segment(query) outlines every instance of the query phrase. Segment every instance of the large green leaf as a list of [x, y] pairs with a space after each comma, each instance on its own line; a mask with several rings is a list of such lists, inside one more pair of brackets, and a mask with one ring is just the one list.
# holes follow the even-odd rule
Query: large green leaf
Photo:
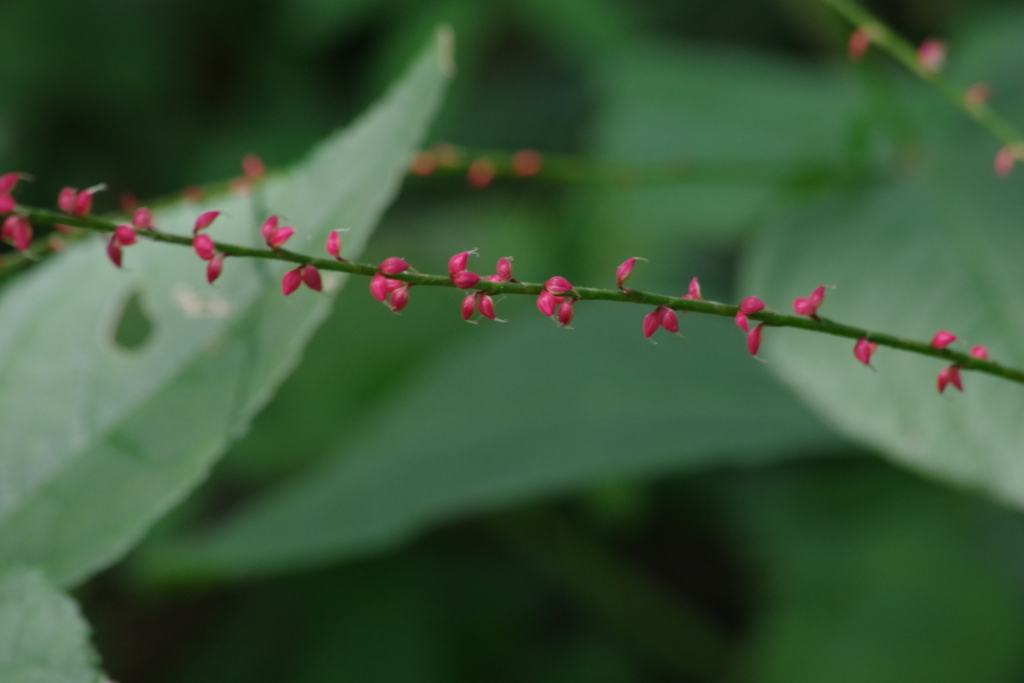
[[348, 440], [329, 458], [205, 535], [155, 546], [146, 558], [148, 573], [156, 576], [260, 574], [351, 557], [392, 545], [429, 526], [454, 517], [570, 490], [610, 478], [687, 470], [721, 463], [748, 464], [816, 451], [838, 442], [768, 378], [761, 365], [750, 359], [731, 321], [689, 316], [682, 321], [688, 340], [667, 337], [654, 347], [642, 338], [640, 324], [644, 311], [622, 306], [580, 306], [574, 330], [560, 330], [536, 312], [533, 301], [517, 298], [502, 303], [502, 312], [513, 320], [506, 326], [479, 329], [480, 342], [452, 348], [363, 420], [364, 438]]
[[[1024, 236], [1020, 220], [1024, 207], [1021, 175], [999, 180], [991, 171], [996, 144], [972, 122], [959, 115], [944, 125], [933, 124], [923, 164], [881, 188], [822, 197], [794, 209], [780, 211], [750, 247], [744, 291], [761, 295], [768, 304], [788, 311], [795, 296], [806, 296], [817, 284], [835, 285], [820, 312], [826, 317], [927, 341], [939, 329], [951, 330], [960, 338], [955, 347], [965, 351], [975, 344], [986, 344], [993, 359], [1018, 368], [1024, 365], [1024, 311], [1022, 307]], [[1024, 387], [1004, 380], [965, 372], [965, 394], [949, 389], [944, 397], [936, 394], [936, 375], [943, 366], [939, 361], [883, 349], [875, 357], [876, 373], [853, 360], [851, 341], [785, 330], [768, 330], [763, 348], [772, 368], [803, 395], [816, 410], [848, 434], [911, 466], [974, 487], [986, 489], [1005, 500], [1024, 505]], [[1017, 103], [1010, 111], [1024, 112], [1018, 95], [1023, 58], [1016, 37], [1024, 25], [1019, 17], [999, 29], [1005, 39], [1001, 50], [984, 41], [990, 62], [972, 58], [974, 77], [991, 78], [997, 92], [1008, 92], [1001, 104]], [[936, 94], [928, 93], [935, 106], [942, 106]]]
[[[7, 288], [0, 303], [0, 564], [24, 563], [39, 566], [60, 583], [73, 583], [122, 554], [152, 522], [190, 490], [233, 437], [237, 436], [297, 361], [306, 340], [329, 311], [332, 298], [305, 290], [283, 299], [278, 283], [287, 265], [230, 259], [216, 289], [205, 285], [202, 265], [189, 250], [149, 242], [128, 249], [124, 272], [111, 268], [98, 241], [76, 246]], [[289, 247], [319, 253], [329, 230], [347, 227], [346, 251], [358, 254], [400, 183], [411, 154], [425, 132], [451, 70], [451, 36], [442, 30], [400, 83], [364, 117], [317, 149], [307, 161], [288, 173], [271, 178], [254, 198], [222, 197], [202, 205], [179, 204], [159, 211], [156, 218], [161, 230], [187, 234], [200, 211], [216, 208], [226, 212], [210, 230], [216, 239], [255, 244], [264, 213], [279, 213], [299, 230]], [[152, 335], [142, 348], [126, 350], [114, 344], [114, 329], [125, 300], [136, 291], [152, 324]], [[331, 293], [341, 286], [341, 278], [327, 278], [325, 286]]]
[[14, 568], [0, 574], [0, 679], [5, 683], [98, 683], [101, 677], [96, 668], [96, 657], [89, 644], [89, 630], [74, 602], [49, 583], [39, 571]]

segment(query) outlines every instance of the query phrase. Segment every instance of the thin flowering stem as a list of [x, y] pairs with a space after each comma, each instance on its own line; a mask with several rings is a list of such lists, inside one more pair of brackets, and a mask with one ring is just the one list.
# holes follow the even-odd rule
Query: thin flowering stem
[[977, 96], [977, 86], [961, 87], [937, 69], [930, 68], [919, 58], [919, 49], [887, 26], [873, 14], [853, 0], [819, 0], [870, 37], [871, 45], [881, 48], [919, 77], [933, 85], [948, 99], [1005, 145], [1015, 149], [1024, 147], [1024, 135], [1011, 123], [985, 102], [983, 97]]
[[[980, 372], [1024, 384], [1024, 371], [1007, 367], [982, 357], [953, 350], [947, 347], [937, 348], [933, 343], [907, 339], [836, 322], [820, 316], [810, 317], [781, 314], [766, 308], [755, 310], [756, 306], [746, 305], [746, 317], [770, 327], [789, 327], [857, 340], [945, 360], [962, 369]], [[635, 290], [604, 289], [574, 286], [556, 276], [545, 283], [509, 282], [480, 279], [471, 288], [490, 295], [507, 294], [538, 296], [554, 281], [559, 285], [571, 286], [572, 299], [632, 303], [724, 317], [735, 319], [741, 306], [685, 297], [674, 297]], [[380, 273], [381, 266], [326, 258], [317, 258], [282, 249], [261, 249], [214, 242], [215, 251], [227, 256], [258, 258], [312, 266], [318, 270], [333, 271], [372, 277]], [[88, 216], [74, 217], [58, 212], [19, 206], [18, 213], [37, 223], [64, 224], [104, 233], [115, 233], [118, 223]], [[387, 274], [388, 279], [416, 285], [457, 288], [451, 275], [431, 275], [408, 270]], [[193, 249], [193, 238], [140, 228], [135, 231], [138, 236]]]

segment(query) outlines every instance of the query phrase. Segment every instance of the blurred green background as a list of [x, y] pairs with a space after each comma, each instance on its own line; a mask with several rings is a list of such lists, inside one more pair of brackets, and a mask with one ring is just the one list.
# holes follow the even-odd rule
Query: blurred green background
[[[410, 308], [392, 317], [354, 279], [307, 350], [303, 362], [199, 491], [158, 527], [134, 555], [78, 590], [108, 672], [119, 683], [531, 681], [604, 683], [642, 681], [1016, 681], [1024, 679], [1024, 528], [1020, 515], [963, 488], [923, 478], [876, 457], [887, 441], [811, 410], [781, 380], [747, 357], [736, 329], [722, 322], [683, 317], [685, 339], [642, 340], [638, 311], [579, 306], [573, 331], [555, 329], [524, 299], [498, 302], [506, 326], [465, 326], [451, 292], [414, 290]], [[523, 147], [623, 164], [691, 163], [695, 172], [674, 181], [639, 186], [500, 178], [485, 190], [470, 190], [461, 174], [409, 179], [362, 261], [400, 254], [426, 272], [442, 272], [449, 255], [475, 246], [484, 255], [470, 265], [486, 273], [497, 256], [514, 255], [517, 275], [533, 282], [558, 272], [574, 282], [610, 286], [615, 266], [629, 255], [650, 257], [634, 274], [638, 288], [680, 293], [698, 275], [707, 298], [730, 301], [750, 293], [752, 249], [772, 221], [796, 224], [805, 204], [822, 192], [857, 193], [941, 157], [934, 140], [967, 124], [877, 54], [855, 70], [844, 63], [845, 27], [816, 3], [802, 0], [288, 0], [7, 0], [0, 5], [0, 161], [38, 177], [20, 198], [49, 207], [61, 186], [109, 183], [97, 209], [114, 210], [121, 191], [147, 198], [238, 175], [241, 156], [256, 152], [272, 167], [290, 163], [380, 95], [441, 21], [456, 29], [458, 74], [429, 140], [510, 152]], [[972, 33], [979, 64], [989, 42], [1005, 40], [1016, 3], [902, 0], [872, 6], [911, 39]], [[987, 182], [994, 143], [977, 134], [965, 168]], [[1019, 104], [1020, 90], [1008, 89], [999, 104]], [[837, 207], [821, 221], [849, 215]]]

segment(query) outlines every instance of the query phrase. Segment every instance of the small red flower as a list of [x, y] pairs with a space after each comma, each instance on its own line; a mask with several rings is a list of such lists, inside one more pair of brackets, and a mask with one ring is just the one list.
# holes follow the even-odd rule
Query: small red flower
[[514, 282], [512, 265], [510, 257], [502, 257], [498, 259], [496, 266], [496, 273], [502, 280]]
[[548, 291], [544, 289], [538, 297], [537, 302], [537, 307], [544, 315], [549, 317], [555, 314], [555, 306], [565, 300], [561, 297], [558, 297], [552, 294]]
[[135, 244], [137, 241], [137, 233], [130, 225], [120, 225], [115, 230], [114, 237], [121, 246], [129, 246]]
[[871, 342], [865, 338], [861, 338], [855, 343], [854, 352], [855, 357], [861, 362], [866, 365], [870, 365], [871, 357], [878, 347], [878, 344]]
[[302, 268], [300, 265], [300, 267], [286, 272], [283, 277], [282, 282], [282, 291], [284, 296], [288, 296], [299, 288], [303, 281]]
[[471, 318], [476, 306], [476, 299], [482, 294], [478, 292], [477, 293], [471, 294], [465, 297], [462, 303], [461, 312], [463, 319], [467, 321]]
[[0, 230], [0, 238], [13, 244], [14, 248], [20, 251], [26, 251], [31, 245], [33, 233], [31, 225], [26, 217], [15, 215], [10, 215], [4, 221]]
[[409, 269], [409, 265], [404, 259], [397, 257], [391, 257], [384, 260], [379, 267], [380, 272], [386, 275], [392, 275], [397, 274]]
[[573, 319], [574, 315], [574, 305], [577, 299], [567, 299], [560, 304], [558, 308], [558, 324], [562, 327], [567, 327]]
[[197, 255], [203, 260], [209, 261], [215, 257], [215, 246], [212, 240], [208, 235], [200, 234], [193, 239], [193, 247]]
[[981, 345], [977, 345], [972, 347], [969, 353], [972, 357], [982, 360], [987, 361], [988, 359], [988, 352], [986, 347]]
[[951, 365], [939, 371], [937, 379], [937, 385], [939, 393], [943, 393], [947, 385], [951, 384], [962, 392], [963, 390], [961, 379], [959, 366], [955, 365]]
[[140, 229], [144, 229], [155, 230], [155, 225], [153, 221], [151, 209], [144, 207], [138, 209], [133, 213], [132, 222], [133, 226]]
[[218, 279], [221, 274], [223, 267], [224, 256], [217, 256], [210, 259], [207, 268], [207, 278], [209, 283], [212, 284]]
[[322, 291], [322, 280], [319, 271], [312, 265], [307, 264], [301, 267], [303, 281], [306, 285], [306, 286], [315, 291], [320, 292]]
[[496, 315], [493, 300], [489, 295], [480, 292], [477, 297], [476, 306], [477, 310], [485, 317], [493, 321], [496, 320]]
[[647, 259], [640, 257], [631, 257], [622, 263], [616, 270], [616, 276], [617, 286], [624, 291], [628, 291], [624, 286], [625, 283], [631, 275], [636, 261], [641, 260], [647, 262]]
[[811, 294], [808, 298], [795, 298], [793, 307], [795, 312], [799, 315], [803, 315], [814, 318], [817, 314], [817, 310], [824, 298], [825, 290], [825, 286], [818, 286]]
[[558, 276], [553, 276], [544, 284], [544, 289], [553, 294], [558, 295], [564, 294], [572, 291], [573, 287], [565, 278]]
[[340, 254], [342, 247], [342, 241], [340, 232], [338, 230], [334, 230], [328, 236], [326, 244], [326, 251], [338, 261], [345, 261], [341, 258]]
[[203, 213], [196, 219], [194, 229], [194, 234], [209, 227], [220, 214], [222, 212], [216, 211], [209, 211]]
[[461, 289], [470, 289], [477, 285], [481, 278], [479, 275], [466, 270], [462, 270], [450, 278], [455, 285], [455, 286]]
[[12, 196], [5, 194], [0, 194], [0, 214], [7, 214], [13, 212], [17, 205], [16, 202]]
[[270, 240], [267, 241], [268, 246], [272, 249], [276, 250], [283, 246], [294, 234], [294, 228], [290, 227], [282, 227], [275, 230]]
[[475, 249], [474, 250], [461, 252], [451, 257], [449, 261], [449, 273], [450, 277], [454, 277], [459, 272], [466, 270], [469, 256], [477, 253]]
[[409, 297], [410, 285], [407, 283], [403, 283], [400, 287], [393, 292], [390, 299], [390, 307], [393, 313], [397, 313], [406, 307]]
[[932, 346], [937, 349], [943, 349], [953, 342], [956, 341], [957, 337], [948, 331], [940, 331], [935, 334], [931, 342]]
[[121, 268], [122, 266], [122, 250], [115, 237], [111, 237], [106, 249], [107, 255], [116, 267]]
[[645, 316], [643, 320], [643, 333], [646, 338], [650, 338], [659, 328], [661, 324], [661, 312], [659, 307]]
[[756, 357], [762, 341], [763, 322], [748, 332], [747, 339], [747, 347], [750, 354]]

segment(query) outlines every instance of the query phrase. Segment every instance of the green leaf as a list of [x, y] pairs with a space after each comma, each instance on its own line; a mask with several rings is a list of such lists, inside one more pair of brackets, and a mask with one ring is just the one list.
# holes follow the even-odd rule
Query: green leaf
[[[0, 302], [0, 564], [35, 564], [62, 585], [76, 582], [122, 555], [152, 523], [196, 484], [294, 366], [308, 337], [329, 312], [333, 297], [304, 290], [284, 299], [278, 283], [287, 265], [229, 258], [217, 287], [206, 286], [203, 266], [189, 249], [144, 242], [127, 250], [123, 272], [110, 267], [99, 240], [75, 246], [6, 289]], [[359, 253], [404, 176], [410, 156], [425, 132], [451, 71], [451, 35], [442, 29], [400, 83], [363, 118], [319, 147], [302, 165], [269, 180], [253, 197], [220, 197], [203, 205], [179, 204], [159, 210], [155, 220], [162, 231], [187, 234], [199, 212], [215, 208], [225, 212], [209, 231], [216, 239], [258, 245], [260, 224], [267, 213], [278, 213], [298, 230], [289, 247], [300, 252], [320, 253], [329, 230], [346, 227], [346, 254]], [[135, 294], [153, 329], [141, 348], [123, 349], [114, 342], [121, 309]], [[344, 281], [327, 277], [324, 288], [335, 293]]]
[[75, 603], [48, 582], [40, 571], [14, 568], [0, 574], [0, 679], [5, 683], [98, 683], [101, 677], [96, 668], [96, 657], [89, 644], [89, 630]]
[[1018, 520], [1005, 512], [867, 461], [849, 461], [737, 477], [725, 484], [740, 533], [737, 544], [768, 570], [762, 581], [764, 600], [751, 629], [746, 661], [748, 673], [737, 678], [762, 683], [861, 682], [896, 683], [993, 683], [1015, 679], [1024, 663], [1020, 642], [1024, 636], [1024, 597], [1018, 587], [1019, 566], [1007, 548], [1019, 547], [1022, 530]]
[[[743, 288], [778, 309], [789, 310], [793, 297], [806, 295], [818, 284], [837, 286], [828, 293], [820, 314], [851, 324], [927, 341], [939, 330], [950, 330], [960, 338], [953, 348], [966, 351], [976, 344], [987, 345], [991, 359], [1015, 367], [1024, 367], [1024, 322], [1019, 301], [1024, 282], [1020, 259], [1024, 249], [1022, 176], [999, 180], [991, 170], [997, 143], [971, 121], [953, 111], [944, 124], [933, 127], [924, 163], [885, 186], [866, 191], [831, 194], [774, 216], [750, 247]], [[936, 376], [943, 362], [883, 348], [874, 356], [875, 373], [853, 360], [851, 341], [781, 330], [766, 330], [763, 348], [772, 369], [801, 393], [810, 405], [845, 433], [914, 468], [974, 488], [980, 488], [1017, 505], [1024, 504], [1024, 386], [977, 373], [964, 373], [964, 394], [949, 388], [943, 397], [936, 393]], [[999, 50], [985, 48], [997, 65], [972, 58], [977, 74], [994, 77], [994, 91], [1012, 91], [1010, 76], [1018, 79], [1024, 60], [1017, 40], [1007, 40]], [[1024, 31], [1019, 14], [1014, 22], [1002, 23]], [[1009, 111], [1024, 112], [1020, 97], [1010, 96], [1019, 105]], [[999, 27], [1005, 38], [1017, 34]], [[938, 95], [927, 94], [939, 106]]]
[[732, 321], [687, 316], [682, 321], [687, 341], [666, 335], [655, 347], [642, 338], [640, 326], [644, 311], [624, 306], [580, 306], [573, 330], [561, 330], [537, 313], [532, 300], [517, 297], [503, 302], [501, 313], [513, 321], [506, 326], [479, 329], [480, 342], [452, 348], [363, 420], [363, 438], [350, 437], [331, 456], [209, 533], [153, 547], [144, 557], [147, 573], [157, 578], [203, 575], [223, 576], [267, 573], [356, 556], [387, 547], [444, 520], [568, 491], [616, 477], [635, 477], [716, 465], [759, 463], [839, 445], [751, 360]]

